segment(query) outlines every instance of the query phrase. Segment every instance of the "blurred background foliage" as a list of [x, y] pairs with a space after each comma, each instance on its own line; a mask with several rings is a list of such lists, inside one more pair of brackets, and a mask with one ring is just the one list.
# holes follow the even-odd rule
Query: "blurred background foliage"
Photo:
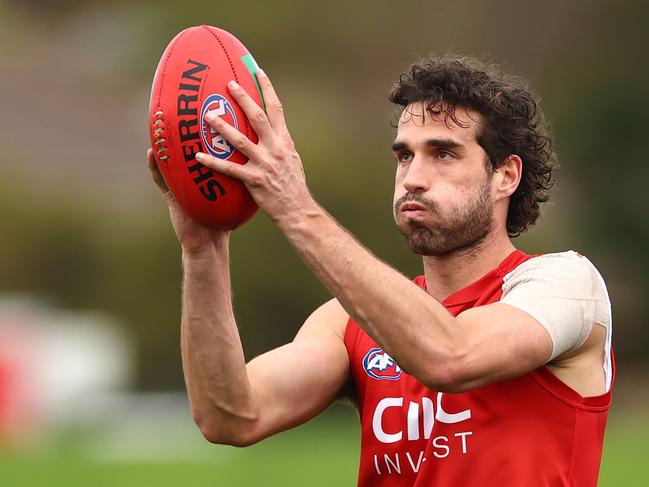
[[[429, 53], [461, 53], [491, 59], [526, 79], [538, 94], [553, 129], [561, 166], [553, 199], [538, 225], [515, 243], [528, 252], [552, 252], [571, 248], [589, 256], [607, 280], [614, 307], [615, 343], [622, 378], [646, 374], [649, 337], [649, 229], [646, 198], [649, 172], [645, 150], [649, 104], [649, 69], [646, 63], [648, 4], [642, 1], [518, 2], [513, 0], [440, 2], [330, 1], [219, 2], [199, 0], [186, 4], [165, 0], [151, 2], [45, 1], [0, 1], [0, 147], [0, 222], [0, 292], [11, 294], [35, 294], [64, 309], [101, 309], [118, 317], [137, 344], [137, 389], [182, 389], [179, 344], [180, 253], [161, 199], [144, 168], [149, 85], [163, 49], [176, 32], [190, 25], [208, 23], [232, 31], [244, 42], [272, 78], [281, 98], [314, 195], [334, 216], [376, 254], [412, 277], [420, 272], [420, 260], [410, 254], [393, 224], [391, 213], [393, 166], [390, 150], [394, 110], [386, 100], [392, 83], [411, 62]], [[235, 307], [248, 358], [290, 340], [309, 313], [329, 296], [264, 215], [233, 233], [231, 245]]]

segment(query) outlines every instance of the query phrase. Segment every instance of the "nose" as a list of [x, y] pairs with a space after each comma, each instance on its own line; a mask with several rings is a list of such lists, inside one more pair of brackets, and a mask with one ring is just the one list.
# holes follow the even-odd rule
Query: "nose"
[[407, 167], [405, 174], [403, 177], [402, 186], [409, 192], [424, 192], [430, 189], [430, 176], [428, 173], [425, 162], [421, 157], [415, 157]]

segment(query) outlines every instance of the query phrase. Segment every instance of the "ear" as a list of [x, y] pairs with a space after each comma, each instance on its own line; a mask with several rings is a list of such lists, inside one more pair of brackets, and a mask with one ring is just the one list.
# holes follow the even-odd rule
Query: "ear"
[[511, 196], [514, 193], [520, 182], [522, 174], [522, 159], [517, 155], [511, 153], [494, 172], [492, 180], [494, 195], [497, 200]]

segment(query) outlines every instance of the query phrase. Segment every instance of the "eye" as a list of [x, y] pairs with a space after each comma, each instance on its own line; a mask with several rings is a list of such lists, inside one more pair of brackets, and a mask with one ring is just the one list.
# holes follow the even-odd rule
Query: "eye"
[[441, 160], [447, 161], [453, 159], [453, 155], [449, 152], [442, 150], [438, 152], [437, 157]]
[[404, 163], [411, 162], [413, 159], [413, 154], [412, 154], [408, 152], [400, 152], [395, 155], [397, 162], [401, 163], [404, 162]]

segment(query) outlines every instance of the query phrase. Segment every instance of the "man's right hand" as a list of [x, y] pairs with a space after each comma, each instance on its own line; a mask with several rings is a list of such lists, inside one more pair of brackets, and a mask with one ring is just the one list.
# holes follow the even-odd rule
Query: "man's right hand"
[[228, 240], [230, 231], [226, 231], [212, 230], [202, 225], [190, 217], [179, 204], [168, 187], [154, 159], [154, 154], [152, 149], [147, 149], [147, 166], [155, 183], [161, 191], [169, 209], [170, 217], [173, 227], [182, 247], [184, 254], [197, 255], [213, 250], [215, 245]]

